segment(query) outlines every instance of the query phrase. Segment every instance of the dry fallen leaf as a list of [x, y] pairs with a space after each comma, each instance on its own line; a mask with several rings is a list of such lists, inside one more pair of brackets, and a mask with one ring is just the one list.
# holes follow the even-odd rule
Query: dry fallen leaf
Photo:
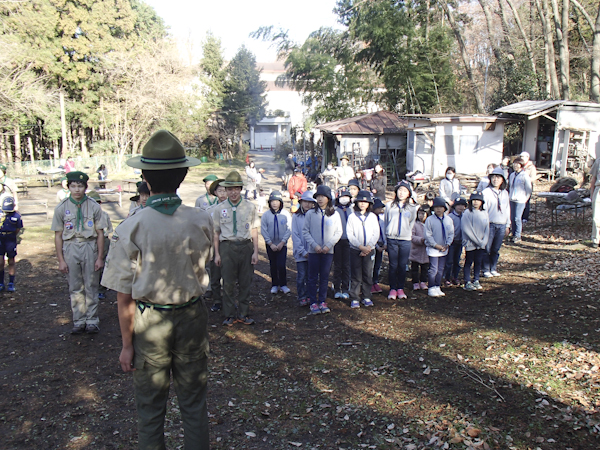
[[428, 375], [432, 372], [431, 371], [430, 367], [427, 367], [423, 372], [423, 374]]
[[467, 434], [471, 437], [476, 437], [480, 434], [480, 430], [476, 428], [472, 427], [470, 427], [466, 429]]
[[246, 436], [251, 437], [256, 437], [256, 434], [253, 432], [245, 432]]

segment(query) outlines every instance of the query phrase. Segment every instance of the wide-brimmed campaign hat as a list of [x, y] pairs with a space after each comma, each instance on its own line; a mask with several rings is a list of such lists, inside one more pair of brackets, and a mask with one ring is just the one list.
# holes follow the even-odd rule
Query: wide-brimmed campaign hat
[[227, 187], [243, 187], [244, 185], [241, 175], [237, 171], [233, 170], [227, 175], [225, 179], [221, 184], [222, 186]]
[[191, 167], [202, 164], [199, 159], [187, 156], [184, 148], [179, 139], [167, 130], [160, 130], [155, 133], [152, 136], [144, 146], [142, 150], [142, 155], [131, 158], [127, 161], [127, 165], [134, 168], [146, 170], [162, 170]]
[[209, 188], [209, 194], [215, 196], [216, 189], [220, 186], [222, 186], [222, 183], [226, 180], [224, 179], [215, 179], [211, 184]]

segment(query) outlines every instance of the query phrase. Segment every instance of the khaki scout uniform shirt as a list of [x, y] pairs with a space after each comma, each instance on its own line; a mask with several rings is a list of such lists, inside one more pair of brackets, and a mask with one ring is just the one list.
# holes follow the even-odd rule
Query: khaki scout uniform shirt
[[205, 268], [212, 255], [213, 229], [211, 217], [208, 213], [199, 209], [182, 205], [171, 215], [164, 214], [149, 207], [144, 208], [122, 222], [116, 229], [112, 239], [101, 284], [110, 289], [123, 293], [132, 295], [133, 299], [164, 305], [170, 304], [175, 305], [186, 303], [193, 298], [204, 294], [210, 281]]
[[207, 193], [203, 195], [199, 197], [198, 197], [195, 203], [195, 207], [203, 210], [207, 210], [217, 202], [217, 197], [211, 195]]
[[96, 239], [98, 235], [96, 229], [102, 230], [107, 226], [102, 216], [101, 206], [92, 199], [88, 198], [81, 206], [81, 210], [83, 217], [83, 229], [77, 230], [77, 206], [67, 197], [55, 208], [54, 215], [51, 227], [51, 231], [62, 231], [62, 238], [65, 243], [74, 238], [80, 238], [88, 240]]
[[[234, 207], [228, 200], [216, 206], [213, 212], [214, 225], [216, 233], [220, 233], [220, 242], [225, 241], [240, 241], [251, 240], [251, 230], [260, 227], [260, 222], [257, 211], [256, 206], [252, 203], [242, 198], [240, 203]], [[233, 208], [235, 208], [237, 227], [236, 233], [234, 234], [233, 220], [234, 216]]]

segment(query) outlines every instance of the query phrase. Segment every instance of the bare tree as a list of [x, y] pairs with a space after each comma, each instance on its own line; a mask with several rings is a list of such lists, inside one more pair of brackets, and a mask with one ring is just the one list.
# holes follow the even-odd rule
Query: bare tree
[[568, 42], [569, 22], [569, 0], [563, 0], [562, 7], [562, 11], [559, 11], [558, 0], [552, 0], [552, 5], [555, 27], [556, 37], [559, 51], [560, 73], [560, 79], [562, 98], [566, 100], [570, 100], [570, 89], [569, 85], [570, 81], [570, 62]]
[[549, 97], [556, 100], [560, 95], [560, 90], [556, 68], [553, 33], [550, 16], [551, 14], [548, 3], [548, 0], [535, 0], [539, 16], [542, 23], [544, 43], [544, 54], [546, 81], [546, 92]]

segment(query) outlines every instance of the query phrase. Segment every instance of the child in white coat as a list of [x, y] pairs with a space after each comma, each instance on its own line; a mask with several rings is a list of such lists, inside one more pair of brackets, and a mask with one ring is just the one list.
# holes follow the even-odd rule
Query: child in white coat
[[444, 268], [445, 260], [450, 245], [452, 244], [454, 235], [454, 227], [452, 219], [444, 214], [447, 209], [445, 200], [440, 197], [436, 197], [433, 202], [433, 208], [434, 214], [427, 218], [425, 224], [425, 242], [429, 259], [430, 265], [428, 273], [428, 295], [432, 297], [438, 297], [446, 295], [441, 290], [441, 281]]

